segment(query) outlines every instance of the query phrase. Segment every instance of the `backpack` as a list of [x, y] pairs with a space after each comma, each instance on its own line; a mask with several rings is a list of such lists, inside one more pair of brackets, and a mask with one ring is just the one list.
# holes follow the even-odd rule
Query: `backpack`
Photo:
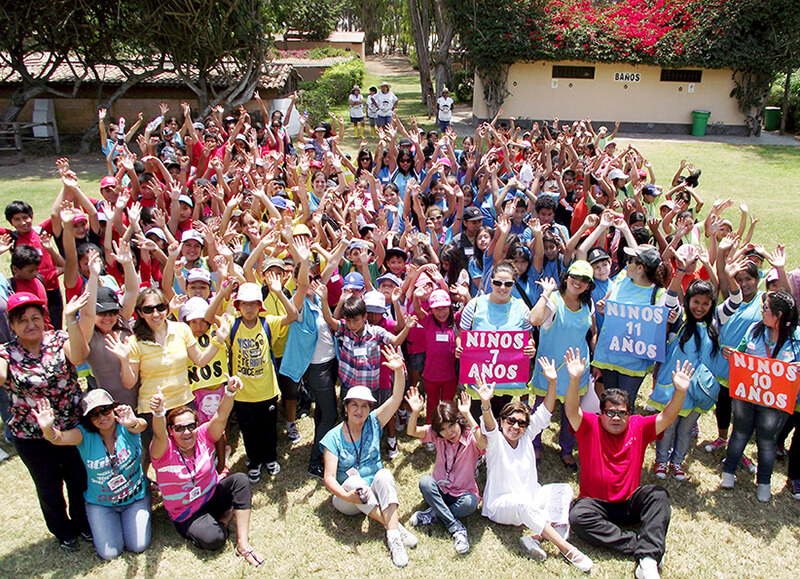
[[[270, 328], [265, 317], [258, 316], [267, 337], [270, 350], [270, 354], [276, 376], [278, 367], [272, 347], [272, 340]], [[231, 345], [234, 343], [234, 340], [242, 321], [242, 317], [237, 317], [234, 321], [230, 331], [229, 338]], [[229, 356], [229, 374], [232, 373], [233, 363], [232, 356]]]

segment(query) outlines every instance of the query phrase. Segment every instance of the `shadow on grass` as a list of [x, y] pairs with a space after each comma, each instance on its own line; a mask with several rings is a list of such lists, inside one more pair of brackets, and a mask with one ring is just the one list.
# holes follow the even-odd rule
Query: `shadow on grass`
[[782, 164], [789, 163], [796, 163], [800, 162], [800, 147], [780, 145], [772, 145], [768, 146], [764, 145], [745, 145], [740, 148], [751, 153], [770, 163]]

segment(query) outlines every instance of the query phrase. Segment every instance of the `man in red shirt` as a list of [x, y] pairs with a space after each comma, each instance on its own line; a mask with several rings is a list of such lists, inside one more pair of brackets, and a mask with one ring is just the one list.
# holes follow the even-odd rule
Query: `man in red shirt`
[[[577, 385], [571, 382], [565, 397], [565, 412], [577, 441], [581, 462], [579, 498], [573, 503], [570, 513], [570, 526], [579, 538], [594, 545], [616, 549], [639, 560], [634, 575], [640, 579], [659, 578], [659, 565], [665, 552], [667, 531], [671, 512], [667, 490], [654, 485], [639, 486], [646, 445], [662, 436], [664, 431], [678, 418], [693, 372], [692, 365], [686, 362], [672, 373], [675, 392], [669, 403], [659, 414], [650, 416], [631, 415], [632, 403], [627, 393], [619, 389], [608, 389], [601, 395], [599, 416], [582, 412]], [[569, 350], [565, 358], [570, 375], [581, 375], [585, 364], [573, 350]], [[619, 526], [640, 525], [639, 532], [623, 529]]]

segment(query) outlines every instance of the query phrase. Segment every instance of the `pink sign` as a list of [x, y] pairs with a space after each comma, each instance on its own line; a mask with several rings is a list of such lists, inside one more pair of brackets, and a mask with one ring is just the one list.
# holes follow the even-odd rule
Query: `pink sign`
[[475, 378], [481, 374], [487, 383], [507, 384], [512, 383], [528, 382], [530, 378], [530, 359], [523, 354], [523, 350], [527, 343], [529, 334], [523, 331], [469, 331], [461, 333], [461, 342], [463, 350], [460, 359], [460, 383], [475, 384]]

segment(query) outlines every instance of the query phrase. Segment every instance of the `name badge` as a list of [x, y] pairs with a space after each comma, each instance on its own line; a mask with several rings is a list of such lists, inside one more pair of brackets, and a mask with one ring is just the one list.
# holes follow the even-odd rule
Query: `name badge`
[[346, 471], [346, 474], [348, 478], [353, 477], [360, 477], [360, 473], [359, 472], [356, 468], [352, 467]]
[[359, 348], [354, 348], [353, 353], [354, 351], [354, 356], [359, 357], [366, 357], [367, 355], [367, 348], [365, 347], [357, 347]]
[[190, 491], [189, 495], [189, 499], [190, 501], [194, 501], [195, 500], [201, 496], [202, 492], [199, 486], [194, 486]]
[[466, 247], [462, 248], [465, 255], [465, 256], [469, 257], [473, 256], [474, 252], [474, 247]]
[[113, 491], [115, 491], [126, 483], [126, 480], [123, 474], [118, 474], [108, 481], [109, 488]]
[[436, 342], [449, 342], [449, 335], [445, 333], [437, 333], [436, 336]]

